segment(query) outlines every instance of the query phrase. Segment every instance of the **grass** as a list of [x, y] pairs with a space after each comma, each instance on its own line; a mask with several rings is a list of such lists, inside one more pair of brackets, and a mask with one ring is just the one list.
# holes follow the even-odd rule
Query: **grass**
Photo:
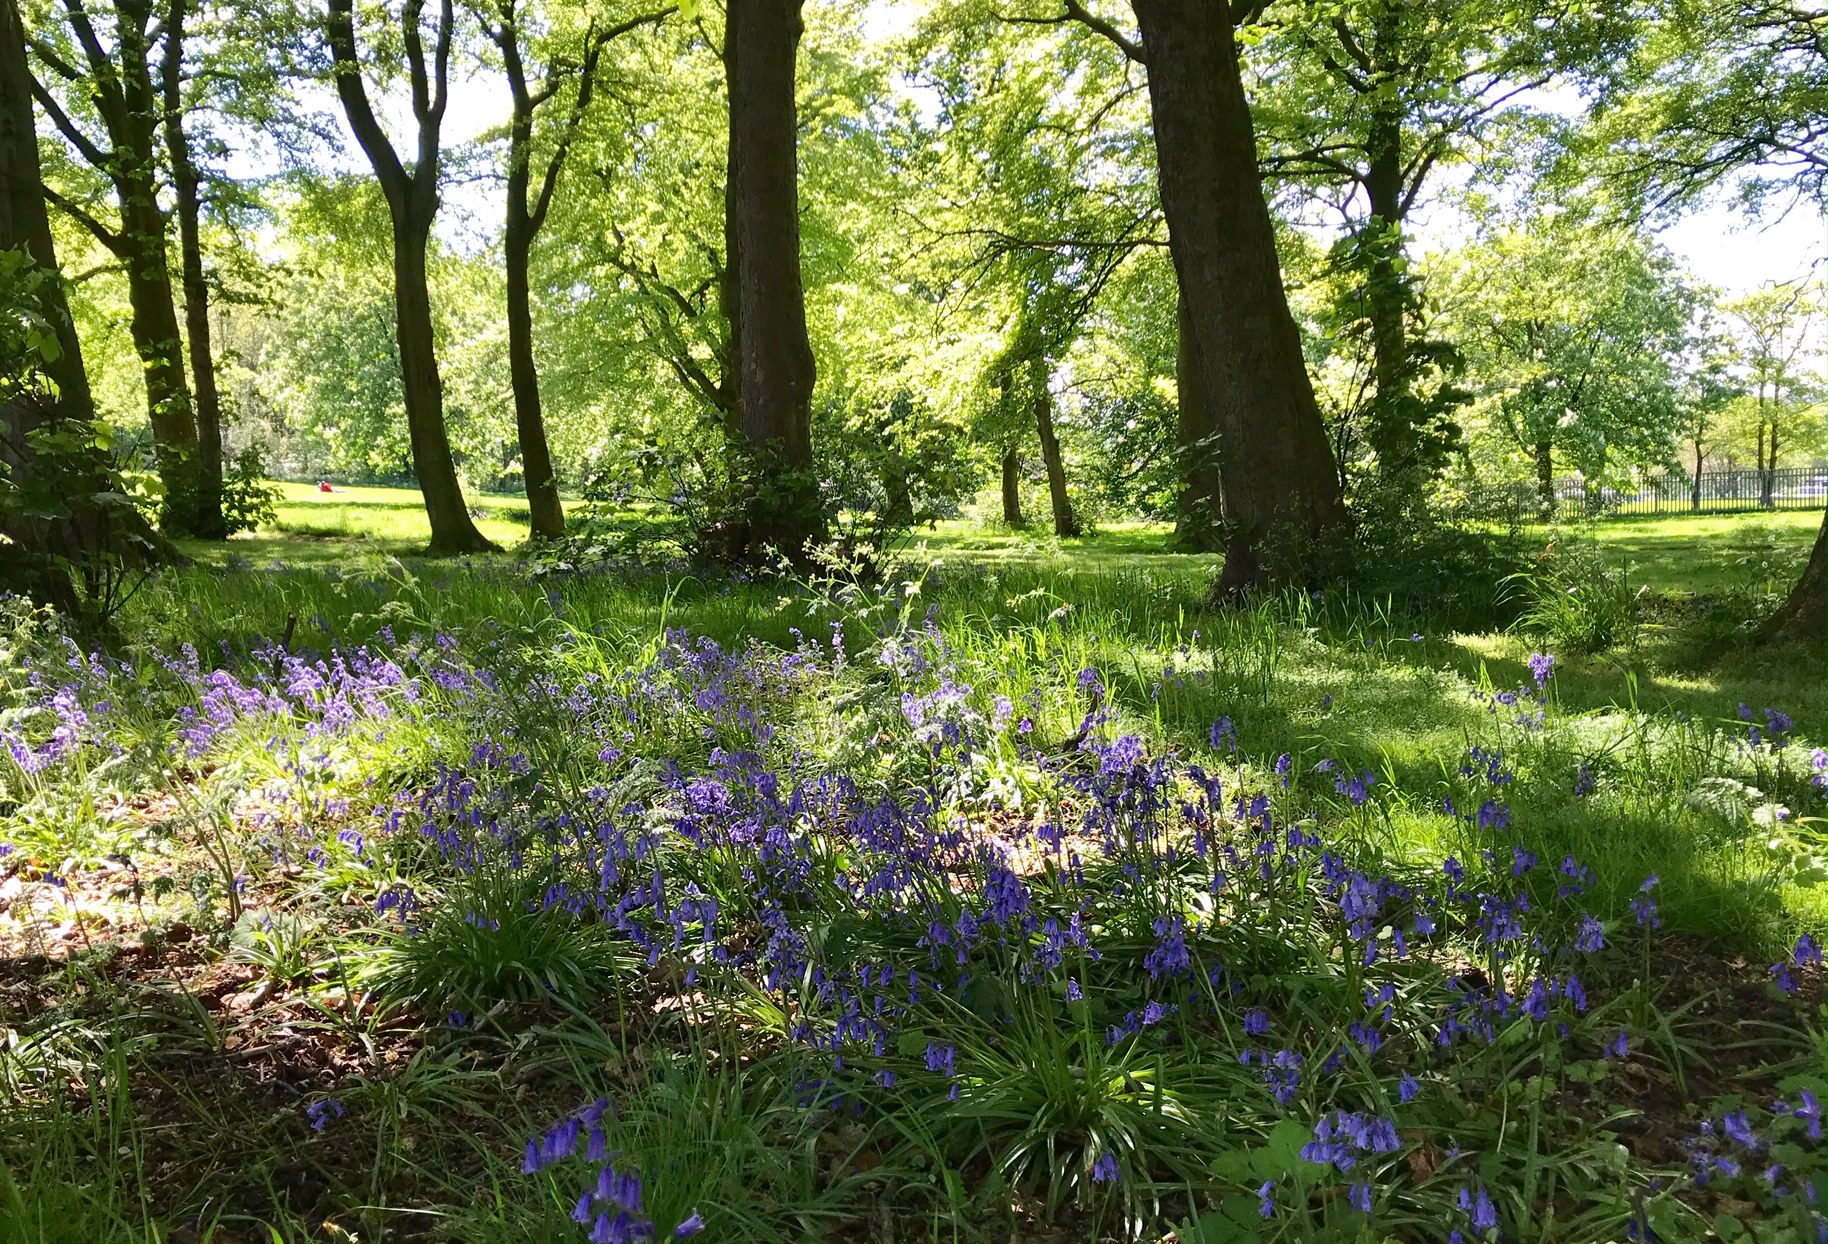
[[[409, 555], [425, 531], [412, 493], [288, 494], [279, 534], [238, 540], [146, 585], [119, 621], [118, 652], [78, 660], [43, 617], [7, 604], [0, 655], [0, 1238], [27, 1240], [582, 1240], [625, 1212], [663, 1239], [698, 1215], [718, 1239], [1428, 1240], [1479, 1230], [1459, 1195], [1487, 1194], [1508, 1240], [1699, 1239], [1728, 1217], [1765, 1239], [1813, 1238], [1815, 1210], [1764, 1166], [1819, 1167], [1820, 1143], [1774, 1102], [1822, 1095], [1822, 972], [1791, 949], [1824, 931], [1822, 801], [1810, 752], [1824, 741], [1823, 654], [1729, 643], [1754, 595], [1696, 551], [1811, 538], [1808, 527], [1756, 519], [1596, 525], [1580, 539], [1655, 576], [1656, 589], [1614, 644], [1585, 654], [1523, 629], [1463, 633], [1377, 602], [1290, 596], [1217, 611], [1203, 603], [1212, 562], [1162, 552], [1163, 528], [1134, 524], [1079, 543], [942, 524], [903, 586], [767, 583], [614, 565], [561, 571], [508, 554], [440, 564]], [[1763, 1157], [1703, 1187], [1687, 1177], [1682, 1139], [1743, 1106]], [[1393, 1131], [1325, 1157], [1324, 1130], [1338, 1118], [1390, 1118]], [[592, 1199], [603, 1163], [644, 1183]], [[512, 502], [499, 504], [489, 534], [514, 539]]]
[[1701, 595], [1716, 594], [1773, 577], [1787, 588], [1806, 557], [1823, 517], [1819, 511], [1790, 511], [1776, 513], [1616, 519], [1590, 525], [1588, 535], [1614, 560], [1628, 568], [1634, 579], [1659, 591]]

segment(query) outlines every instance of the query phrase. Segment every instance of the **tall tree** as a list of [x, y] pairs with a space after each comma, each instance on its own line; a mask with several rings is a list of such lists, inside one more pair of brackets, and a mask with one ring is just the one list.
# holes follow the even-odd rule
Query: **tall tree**
[[111, 473], [92, 425], [94, 410], [80, 348], [56, 264], [43, 189], [23, 30], [13, 0], [0, 0], [0, 301], [5, 302], [5, 326], [0, 333], [0, 503], [0, 579], [70, 611], [79, 604], [69, 571], [73, 566], [93, 583], [107, 558], [165, 559], [173, 552], [146, 527], [129, 500], [108, 486]]
[[159, 132], [165, 105], [153, 83], [153, 65], [160, 33], [151, 0], [116, 0], [100, 22], [82, 0], [65, 0], [61, 25], [30, 41], [40, 73], [32, 81], [32, 93], [76, 157], [104, 176], [116, 200], [119, 224], [113, 227], [67, 196], [46, 190], [52, 202], [88, 229], [122, 264], [128, 284], [131, 337], [142, 367], [149, 417], [162, 484], [161, 525], [174, 534], [209, 534], [217, 525], [201, 514], [200, 451], [197, 424], [185, 370], [168, 261], [167, 215], [160, 201]]
[[187, 349], [190, 361], [198, 444], [196, 535], [206, 539], [225, 539], [228, 533], [223, 510], [223, 434], [221, 404], [211, 340], [209, 312], [210, 294], [205, 272], [201, 235], [203, 211], [202, 178], [185, 125], [187, 108], [184, 98], [186, 22], [191, 0], [166, 0], [161, 78], [164, 135], [178, 224]]
[[1236, 12], [1223, 0], [1131, 0], [1141, 39], [1131, 37], [1075, 0], [1066, 0], [1065, 19], [1097, 28], [1146, 69], [1157, 156], [1160, 197], [1191, 334], [1194, 374], [1214, 427], [1227, 535], [1225, 561], [1216, 589], [1220, 594], [1313, 576], [1344, 536], [1348, 525], [1335, 466], [1282, 282], [1270, 213], [1260, 184], [1254, 128], [1239, 69], [1234, 23], [1251, 10], [1245, 4]]
[[[1680, 213], [1728, 186], [1754, 214], [1808, 205], [1820, 213], [1828, 187], [1828, 115], [1822, 104], [1828, 88], [1828, 20], [1818, 7], [1785, 0], [1696, 0], [1647, 20], [1647, 34], [1625, 75], [1595, 106], [1585, 140], [1571, 152], [1580, 171], [1599, 178], [1628, 209], [1649, 213]], [[1828, 635], [1823, 603], [1827, 514], [1805, 569], [1786, 602], [1763, 633], [1766, 639], [1797, 638], [1820, 646]]]
[[1556, 509], [1556, 465], [1578, 467], [1594, 485], [1609, 466], [1659, 465], [1672, 459], [1681, 427], [1675, 380], [1696, 298], [1679, 276], [1670, 255], [1636, 233], [1592, 226], [1565, 213], [1496, 236], [1459, 254], [1460, 269], [1450, 278], [1451, 315], [1480, 383], [1476, 411], [1534, 469], [1540, 510], [1546, 515]]
[[[1818, 372], [1808, 365], [1821, 359], [1822, 286], [1819, 280], [1785, 282], [1768, 285], [1722, 303], [1721, 308], [1729, 322], [1740, 374], [1747, 393], [1744, 409], [1760, 477], [1760, 498], [1763, 508], [1773, 508], [1776, 472], [1781, 452], [1792, 436], [1804, 431], [1806, 407], [1823, 396]], [[1820, 450], [1818, 435], [1811, 449]]]
[[[605, 45], [620, 36], [663, 19], [672, 8], [643, 14], [601, 29], [591, 22], [578, 32], [547, 31], [546, 39], [571, 45], [552, 49], [544, 69], [530, 80], [526, 15], [520, 0], [496, 0], [487, 15], [487, 33], [500, 52], [511, 99], [505, 221], [503, 235], [510, 369], [523, 471], [529, 503], [532, 536], [555, 539], [564, 533], [563, 512], [544, 423], [534, 348], [530, 269], [531, 249], [548, 216], [568, 155], [591, 101]], [[552, 149], [535, 184], [534, 169], [536, 112], [576, 80], [570, 108], [552, 136]], [[557, 13], [551, 25], [564, 26], [566, 15]]]
[[1605, 78], [1629, 45], [1632, 23], [1606, 6], [1572, 8], [1560, 0], [1346, 0], [1317, 12], [1309, 6], [1269, 7], [1250, 59], [1256, 78], [1253, 110], [1270, 149], [1265, 169], [1283, 186], [1340, 212], [1349, 230], [1334, 256], [1355, 307], [1346, 324], [1369, 337], [1373, 387], [1366, 415], [1366, 437], [1384, 484], [1413, 493], [1443, 464], [1457, 436], [1450, 407], [1429, 399], [1455, 390], [1418, 391], [1418, 380], [1440, 364], [1439, 351], [1416, 332], [1418, 286], [1411, 274], [1405, 230], [1433, 175], [1483, 149], [1487, 164], [1510, 146], [1492, 141], [1493, 133], [1529, 126], [1534, 119], [1528, 103], [1543, 86], [1581, 87]]
[[333, 58], [336, 89], [352, 131], [374, 171], [388, 205], [393, 243], [395, 329], [414, 470], [423, 496], [431, 528], [430, 551], [441, 555], [493, 550], [471, 520], [458, 479], [445, 421], [443, 385], [437, 362], [426, 260], [432, 225], [439, 204], [440, 138], [449, 94], [449, 64], [456, 23], [453, 0], [440, 0], [429, 64], [422, 21], [425, 0], [405, 0], [400, 16], [400, 34], [411, 91], [411, 109], [417, 128], [416, 156], [410, 170], [403, 164], [370, 105], [357, 44], [353, 0], [328, 0], [328, 38]]
[[1704, 495], [1703, 473], [1712, 450], [1716, 449], [1723, 415], [1745, 391], [1730, 373], [1728, 345], [1724, 335], [1715, 330], [1712, 317], [1704, 313], [1691, 337], [1682, 363], [1677, 398], [1677, 422], [1684, 449], [1690, 456], [1690, 510], [1700, 511]]
[[726, 196], [726, 250], [735, 288], [728, 310], [738, 366], [737, 404], [747, 457], [745, 546], [752, 556], [769, 547], [800, 563], [826, 531], [813, 459], [811, 403], [817, 368], [808, 336], [800, 264], [795, 72], [802, 26], [802, 0], [729, 0], [723, 46], [729, 97], [729, 149]]
[[1030, 31], [984, 23], [978, 10], [937, 11], [922, 39], [921, 73], [936, 92], [945, 124], [928, 136], [932, 205], [923, 214], [938, 251], [955, 271], [949, 313], [969, 316], [975, 299], [1010, 325], [1004, 347], [983, 370], [993, 397], [979, 425], [1001, 456], [1005, 522], [1020, 523], [1019, 471], [1022, 448], [1038, 441], [1056, 536], [1077, 536], [1082, 530], [1067, 484], [1054, 390], [1058, 372], [1105, 287], [1135, 254], [1166, 243], [1153, 178], [1153, 148], [1141, 75], [1109, 42], [1071, 25], [1041, 40]]

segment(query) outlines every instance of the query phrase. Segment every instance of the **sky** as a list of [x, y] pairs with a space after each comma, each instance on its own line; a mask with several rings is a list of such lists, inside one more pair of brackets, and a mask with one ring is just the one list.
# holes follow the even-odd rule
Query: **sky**
[[1660, 240], [1684, 260], [1685, 267], [1699, 280], [1731, 293], [1745, 292], [1763, 285], [1818, 273], [1824, 261], [1825, 235], [1823, 217], [1802, 207], [1773, 222], [1748, 221], [1742, 213], [1722, 204], [1693, 214], [1663, 232]]

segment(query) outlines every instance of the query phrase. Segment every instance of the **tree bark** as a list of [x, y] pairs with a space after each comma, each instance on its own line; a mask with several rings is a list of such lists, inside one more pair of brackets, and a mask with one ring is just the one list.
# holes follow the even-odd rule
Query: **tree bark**
[[168, 0], [162, 89], [165, 96], [164, 129], [179, 228], [187, 346], [190, 359], [197, 441], [195, 536], [209, 540], [223, 540], [229, 535], [223, 510], [223, 443], [220, 399], [213, 356], [209, 315], [209, 293], [203, 263], [200, 235], [201, 206], [200, 177], [183, 124], [182, 77], [186, 0]]
[[1219, 435], [1219, 469], [1229, 529], [1225, 564], [1214, 590], [1223, 595], [1271, 583], [1307, 580], [1324, 574], [1348, 531], [1336, 470], [1281, 279], [1271, 219], [1261, 188], [1253, 127], [1240, 75], [1229, 8], [1212, 0], [1132, 0], [1145, 52], [1162, 203], [1180, 288], [1187, 299], [1200, 387]]
[[414, 472], [422, 490], [432, 535], [429, 547], [433, 554], [454, 554], [492, 550], [494, 546], [474, 527], [458, 480], [443, 415], [443, 389], [437, 359], [426, 263], [430, 220], [422, 227], [409, 220], [394, 223], [396, 331]]
[[1775, 476], [1778, 458], [1778, 429], [1774, 419], [1770, 429], [1769, 456], [1761, 471], [1760, 488], [1760, 507], [1767, 510], [1774, 509], [1774, 498]]
[[1367, 136], [1368, 159], [1365, 184], [1371, 214], [1362, 231], [1359, 244], [1371, 250], [1365, 285], [1366, 308], [1372, 346], [1375, 393], [1366, 437], [1378, 461], [1378, 474], [1388, 483], [1403, 481], [1418, 463], [1418, 433], [1414, 405], [1410, 397], [1405, 288], [1395, 266], [1402, 219], [1401, 119], [1393, 109], [1374, 105]]
[[1065, 473], [1063, 456], [1056, 432], [1053, 415], [1053, 397], [1048, 387], [1048, 374], [1043, 361], [1036, 360], [1030, 364], [1032, 389], [1031, 400], [1048, 485], [1054, 533], [1059, 538], [1079, 537], [1082, 531], [1070, 500]]
[[578, 91], [570, 113], [560, 129], [556, 147], [541, 176], [538, 191], [532, 191], [533, 118], [538, 106], [558, 92], [561, 71], [555, 67], [536, 92], [527, 79], [516, 0], [497, 0], [497, 22], [489, 32], [502, 54], [512, 101], [504, 253], [510, 371], [524, 480], [529, 502], [531, 535], [536, 539], [560, 538], [564, 531], [563, 511], [545, 429], [534, 348], [530, 283], [530, 247], [545, 223], [571, 144], [589, 106], [602, 47], [609, 39], [664, 16], [658, 13], [640, 16], [602, 33], [587, 32], [578, 70]]
[[1193, 552], [1220, 552], [1223, 547], [1223, 504], [1214, 424], [1209, 405], [1204, 401], [1194, 354], [1193, 333], [1185, 295], [1177, 297], [1178, 338], [1176, 356], [1177, 416], [1181, 484], [1176, 497], [1176, 546]]
[[[123, 496], [111, 498], [119, 504], [101, 505], [109, 474], [102, 450], [91, 446], [82, 456], [59, 464], [61, 516], [0, 515], [0, 583], [72, 613], [80, 607], [70, 572], [95, 575], [105, 557], [147, 561], [176, 559], [175, 550], [155, 534]], [[22, 249], [40, 269], [56, 274], [57, 268], [41, 173], [23, 31], [13, 0], [0, 0], [0, 250]], [[53, 325], [59, 356], [44, 361], [39, 368], [55, 387], [55, 393], [0, 399], [0, 467], [20, 492], [33, 492], [33, 473], [43, 469], [31, 441], [31, 433], [47, 426], [94, 419], [94, 406], [61, 279], [53, 277], [41, 299], [40, 310]]]
[[1553, 442], [1548, 439], [1538, 440], [1535, 449], [1535, 460], [1538, 494], [1539, 514], [1545, 521], [1553, 516], [1557, 507], [1557, 500], [1553, 475]]
[[364, 85], [355, 39], [353, 0], [328, 0], [327, 32], [335, 66], [336, 88], [351, 128], [375, 172], [389, 207], [394, 257], [396, 332], [414, 472], [421, 489], [431, 530], [430, 553], [444, 555], [494, 550], [495, 546], [478, 531], [470, 517], [455, 468], [445, 420], [426, 267], [431, 225], [437, 209], [441, 125], [448, 97], [448, 64], [455, 23], [452, 0], [441, 0], [432, 64], [428, 71], [419, 20], [424, 0], [407, 1], [401, 31], [408, 64], [414, 116], [418, 127], [418, 149], [411, 173], [407, 172], [372, 111]]
[[729, 157], [727, 202], [732, 266], [736, 274], [735, 331], [740, 421], [747, 454], [745, 551], [753, 558], [772, 548], [800, 565], [825, 534], [812, 448], [810, 404], [817, 371], [807, 332], [801, 274], [798, 209], [795, 67], [802, 26], [800, 0], [729, 0], [724, 49], [729, 91]]
[[1006, 526], [1019, 529], [1025, 525], [1021, 507], [1020, 480], [1021, 457], [1014, 445], [1004, 449], [1001, 460], [1001, 494], [1003, 521]]
[[73, 86], [88, 91], [110, 145], [102, 150], [72, 122], [47, 89], [28, 75], [24, 78], [56, 127], [89, 165], [109, 179], [118, 202], [119, 230], [110, 230], [78, 206], [57, 200], [123, 263], [129, 298], [129, 334], [141, 366], [159, 475], [165, 491], [160, 508], [161, 527], [174, 534], [193, 534], [197, 527], [198, 435], [184, 368], [166, 247], [167, 219], [158, 199], [159, 173], [155, 152], [160, 106], [153, 89], [149, 63], [151, 6], [113, 5], [114, 48], [106, 47], [81, 0], [68, 0], [63, 13], [89, 73]]
[[1825, 542], [1828, 541], [1828, 516], [1826, 516], [1804, 570], [1785, 602], [1761, 629], [1759, 640], [1766, 643], [1787, 642], [1809, 643], [1819, 655], [1828, 638], [1828, 583], [1825, 579]]
[[536, 539], [557, 539], [564, 535], [563, 511], [544, 426], [537, 367], [534, 352], [529, 267], [531, 237], [513, 225], [514, 212], [510, 208], [510, 224], [504, 234], [504, 247], [509, 361], [524, 482], [529, 504], [531, 536]]
[[1691, 481], [1691, 510], [1698, 512], [1701, 508], [1702, 492], [1702, 472], [1705, 459], [1702, 444], [1695, 441], [1695, 468]]

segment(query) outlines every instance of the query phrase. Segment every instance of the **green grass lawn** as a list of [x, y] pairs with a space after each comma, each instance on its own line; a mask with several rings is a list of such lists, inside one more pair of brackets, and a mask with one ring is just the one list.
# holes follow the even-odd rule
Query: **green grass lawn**
[[1820, 511], [1790, 511], [1768, 514], [1754, 513], [1714, 516], [1615, 519], [1592, 524], [1582, 531], [1606, 550], [1608, 556], [1626, 567], [1630, 577], [1659, 591], [1704, 594], [1732, 590], [1773, 576], [1792, 581], [1807, 555], [1823, 517]]
[[[1571, 528], [1579, 537], [1596, 541], [1633, 579], [1659, 592], [1707, 595], [1793, 572], [1806, 555], [1822, 516], [1812, 511], [1600, 521]], [[421, 551], [430, 534], [419, 493], [411, 488], [341, 487], [325, 495], [309, 483], [277, 482], [281, 497], [276, 528], [239, 537], [228, 548], [242, 557], [312, 562], [341, 560], [359, 551], [405, 557]], [[907, 550], [932, 561], [995, 566], [1043, 566], [1055, 569], [1093, 570], [1143, 566], [1216, 572], [1219, 558], [1170, 552], [1171, 524], [1136, 521], [1109, 523], [1087, 538], [1060, 540], [1040, 525], [1021, 530], [950, 519], [911, 533]], [[525, 540], [528, 509], [523, 496], [471, 493], [469, 500], [481, 531], [506, 550]], [[1548, 533], [1525, 529], [1525, 543], [1549, 541]]]

